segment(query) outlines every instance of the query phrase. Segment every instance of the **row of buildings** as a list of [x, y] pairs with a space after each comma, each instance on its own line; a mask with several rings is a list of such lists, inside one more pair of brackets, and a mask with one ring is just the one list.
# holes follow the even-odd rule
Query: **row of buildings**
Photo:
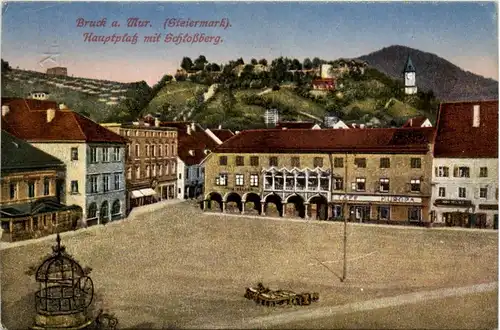
[[198, 125], [188, 122], [160, 122], [152, 116], [138, 122], [125, 124], [99, 124], [53, 101], [36, 99], [2, 98], [2, 152], [0, 216], [4, 239], [12, 241], [41, 236], [54, 232], [105, 223], [126, 217], [132, 208], [168, 199], [195, 198], [202, 194], [204, 169], [199, 166], [202, 159], [213, 149], [234, 134], [228, 130], [205, 130]]
[[363, 129], [271, 129], [243, 131], [216, 148], [203, 162], [205, 169], [205, 209], [214, 209], [229, 212], [322, 219], [345, 219], [362, 222], [405, 223], [498, 228], [498, 101], [447, 103], [440, 106], [436, 128], [422, 124], [397, 128]]

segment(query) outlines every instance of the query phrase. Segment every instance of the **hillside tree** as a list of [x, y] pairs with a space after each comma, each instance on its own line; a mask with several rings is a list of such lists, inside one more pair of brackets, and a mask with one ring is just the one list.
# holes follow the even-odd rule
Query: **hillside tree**
[[251, 59], [251, 64], [255, 66], [256, 65], [258, 64], [257, 60], [254, 58]]
[[205, 66], [208, 62], [205, 56], [204, 55], [200, 55], [194, 62], [194, 70], [198, 71], [203, 70], [204, 70]]
[[268, 63], [266, 59], [262, 58], [264, 59], [260, 59], [259, 61], [259, 65], [260, 64], [264, 66], [267, 66]]
[[192, 58], [186, 57], [185, 56], [182, 60], [181, 64], [181, 68], [188, 72], [192, 70], [193, 68], [193, 63], [191, 59]]
[[314, 59], [313, 57], [312, 64], [313, 68], [319, 68], [321, 66], [322, 62], [322, 60], [317, 57], [315, 57]]
[[309, 58], [305, 58], [307, 59], [304, 59], [303, 65], [303, 69], [308, 70], [312, 69], [313, 68], [313, 64], [311, 60]]

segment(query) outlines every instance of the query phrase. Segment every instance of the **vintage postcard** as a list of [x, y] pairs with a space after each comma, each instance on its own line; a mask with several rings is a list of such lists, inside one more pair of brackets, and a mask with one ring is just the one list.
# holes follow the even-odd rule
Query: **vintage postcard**
[[496, 2], [159, 2], [1, 1], [1, 189], [0, 210], [1, 328], [10, 330], [27, 329], [498, 329], [498, 7]]

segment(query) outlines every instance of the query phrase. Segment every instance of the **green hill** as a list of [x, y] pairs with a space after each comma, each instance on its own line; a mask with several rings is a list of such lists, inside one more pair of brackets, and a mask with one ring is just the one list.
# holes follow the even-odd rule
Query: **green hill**
[[121, 104], [130, 97], [130, 94], [133, 89], [133, 85], [129, 84], [110, 81], [73, 77], [48, 75], [40, 72], [13, 69], [2, 72], [2, 80], [1, 89], [2, 97], [18, 97], [27, 98], [34, 91], [44, 91], [49, 93], [49, 99], [66, 104], [73, 110], [88, 116], [94, 120], [99, 121], [103, 120], [107, 117]]

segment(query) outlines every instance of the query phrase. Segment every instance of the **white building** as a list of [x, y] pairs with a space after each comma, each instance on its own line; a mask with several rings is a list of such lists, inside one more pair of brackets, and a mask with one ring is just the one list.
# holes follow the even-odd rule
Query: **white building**
[[407, 61], [405, 65], [404, 71], [405, 89], [405, 94], [410, 95], [416, 94], [417, 92], [416, 79], [416, 71], [411, 59], [408, 55]]
[[199, 125], [193, 122], [161, 122], [162, 126], [177, 128], [177, 136], [178, 140], [177, 145], [177, 199], [184, 199], [195, 198], [203, 194], [204, 188], [204, 165], [201, 164], [202, 160], [214, 149], [220, 144]]
[[434, 223], [451, 226], [458, 226], [488, 228], [498, 228], [498, 101], [479, 101], [441, 104], [437, 125], [437, 134], [434, 149], [433, 172], [432, 177], [433, 187], [431, 205], [431, 212]]
[[83, 211], [83, 225], [93, 225], [123, 218], [125, 214], [125, 188], [124, 161], [126, 140], [89, 119], [62, 106], [58, 108], [55, 102], [50, 101], [15, 99], [10, 99], [2, 102], [2, 109], [9, 106], [8, 111], [3, 111], [2, 122], [3, 128], [12, 134], [30, 143], [34, 146], [63, 161], [67, 168], [65, 182], [57, 187], [63, 203], [79, 205]]

